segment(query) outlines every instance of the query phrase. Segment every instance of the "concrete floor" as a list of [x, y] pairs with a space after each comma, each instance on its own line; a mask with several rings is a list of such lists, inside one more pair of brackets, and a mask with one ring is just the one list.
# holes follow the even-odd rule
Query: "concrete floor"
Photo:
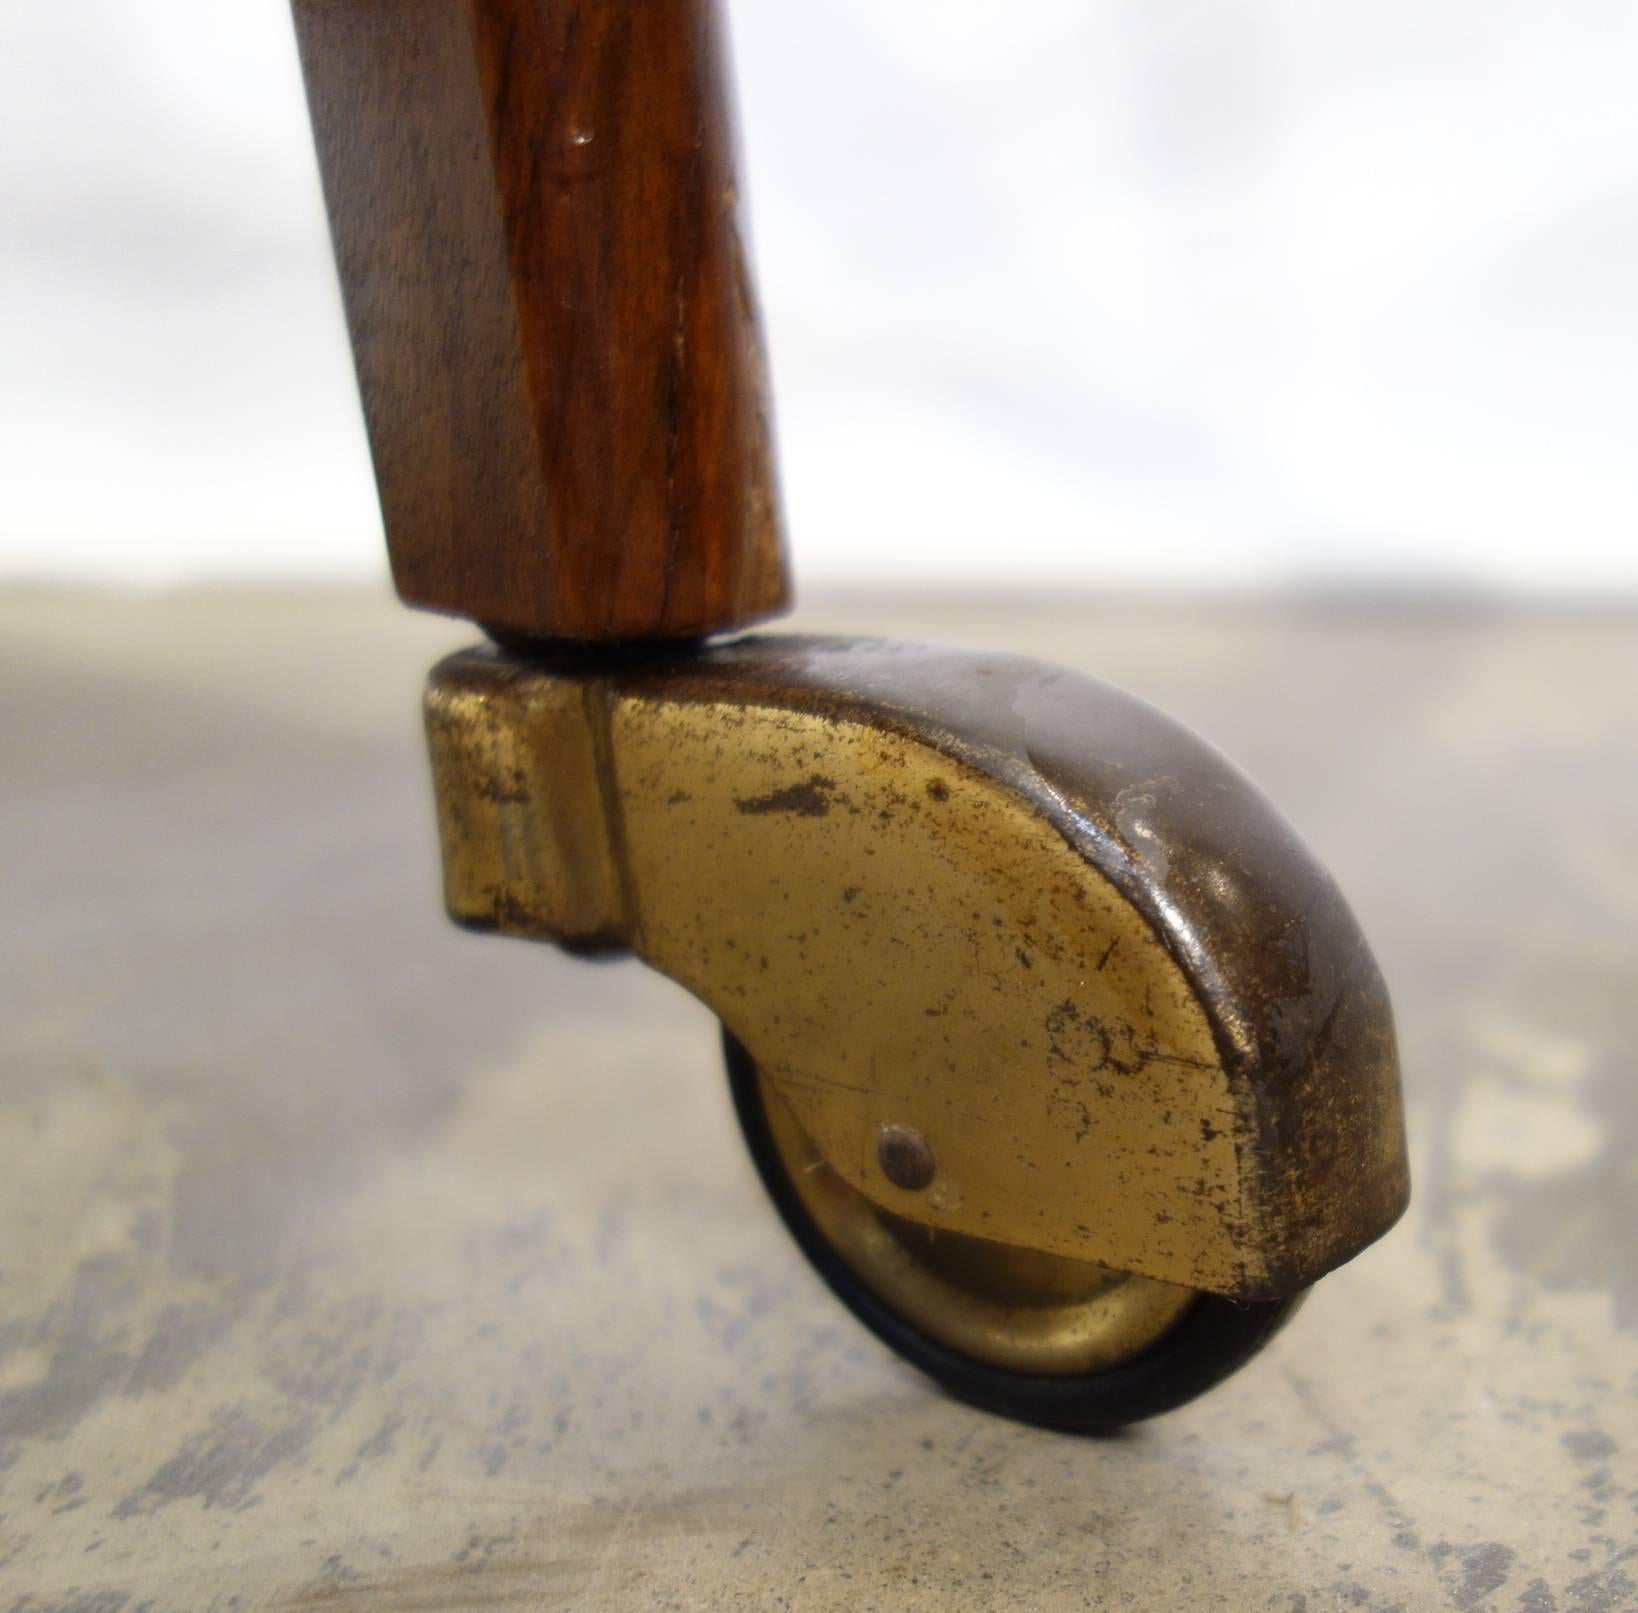
[[1348, 889], [1397, 994], [1417, 1189], [1407, 1222], [1319, 1290], [1265, 1356], [1207, 1400], [1118, 1439], [1092, 1442], [1017, 1428], [946, 1401], [858, 1329], [806, 1270], [762, 1199], [730, 1118], [709, 1016], [663, 979], [451, 930], [442, 922], [415, 693], [433, 657], [472, 635], [366, 595], [201, 594], [139, 601], [45, 592], [0, 597], [0, 1611], [82, 1613], [268, 1608], [884, 1609], [1439, 1609], [1595, 1613], [1638, 1606], [1638, 616], [1350, 607], [1190, 608], [1102, 602], [823, 600], [800, 623], [1003, 646], [1067, 662], [1132, 687], [1209, 734], [1277, 797]]

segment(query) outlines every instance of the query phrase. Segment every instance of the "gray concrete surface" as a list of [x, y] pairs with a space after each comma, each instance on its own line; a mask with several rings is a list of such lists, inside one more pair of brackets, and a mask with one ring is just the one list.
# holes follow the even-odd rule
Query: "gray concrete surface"
[[360, 594], [219, 594], [145, 600], [10, 593], [0, 609], [0, 1611], [114, 1613], [179, 1609], [1223, 1609], [1610, 1613], [1638, 1602], [1638, 618], [1396, 608], [1171, 608], [1116, 601], [820, 600], [804, 623], [1007, 646], [1075, 664], [1138, 690], [1208, 733], [1272, 791], [1346, 884], [1395, 988], [1409, 1085], [1416, 1203], [1394, 1235], [1321, 1285], [1301, 1317], [1254, 1366], [1205, 1401], [1121, 1438], [1096, 1443], [1021, 1429], [948, 1403], [859, 1330], [805, 1269], [761, 1199], [728, 1113], [709, 1016], [662, 979], [450, 930], [442, 923], [415, 699], [423, 668], [469, 634]]

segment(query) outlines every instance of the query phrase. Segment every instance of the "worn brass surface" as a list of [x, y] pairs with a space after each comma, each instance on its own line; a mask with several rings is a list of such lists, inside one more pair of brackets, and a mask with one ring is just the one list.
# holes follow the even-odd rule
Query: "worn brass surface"
[[[484, 650], [453, 657], [434, 672], [427, 703], [450, 912], [467, 925], [566, 940], [620, 940], [710, 1005], [741, 1041], [840, 1183], [902, 1221], [1241, 1299], [1273, 1298], [1304, 1286], [1380, 1234], [1404, 1206], [1405, 1173], [1391, 1022], [1377, 971], [1334, 887], [1257, 793], [1196, 739], [1128, 696], [1024, 661], [858, 641], [767, 638], [619, 668], [533, 664]], [[876, 1157], [881, 1127], [907, 1127], [927, 1142], [938, 1168], [924, 1189], [894, 1186]]]
[[779, 1157], [804, 1208], [848, 1266], [876, 1293], [886, 1297], [899, 1315], [925, 1334], [970, 1357], [1024, 1373], [1076, 1374], [1110, 1367], [1157, 1343], [1197, 1298], [1193, 1290], [999, 1242], [946, 1232], [888, 1212], [851, 1186], [830, 1167], [775, 1084], [762, 1077], [764, 1109]]

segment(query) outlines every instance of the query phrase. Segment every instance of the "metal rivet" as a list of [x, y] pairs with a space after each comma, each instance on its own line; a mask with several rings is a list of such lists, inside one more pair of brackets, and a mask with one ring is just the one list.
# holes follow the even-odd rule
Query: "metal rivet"
[[930, 1145], [918, 1132], [900, 1125], [883, 1125], [879, 1130], [877, 1156], [880, 1167], [890, 1182], [905, 1190], [920, 1191], [930, 1184], [936, 1173], [936, 1161]]

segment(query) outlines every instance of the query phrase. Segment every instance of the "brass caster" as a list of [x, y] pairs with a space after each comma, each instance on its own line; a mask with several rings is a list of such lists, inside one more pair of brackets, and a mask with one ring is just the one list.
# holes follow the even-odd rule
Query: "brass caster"
[[587, 948], [627, 947], [701, 997], [723, 1020], [732, 1094], [758, 1171], [801, 1248], [844, 1303], [888, 1345], [964, 1399], [1019, 1420], [1084, 1431], [1113, 1428], [1179, 1406], [1237, 1369], [1275, 1334], [1313, 1282], [1388, 1229], [1408, 1194], [1392, 1017], [1380, 977], [1341, 895], [1271, 807], [1217, 754], [1145, 704], [1103, 685], [1021, 659], [867, 641], [768, 637], [635, 658], [608, 651], [546, 660], [485, 649], [458, 655], [434, 670], [427, 701], [449, 909], [460, 923]]

